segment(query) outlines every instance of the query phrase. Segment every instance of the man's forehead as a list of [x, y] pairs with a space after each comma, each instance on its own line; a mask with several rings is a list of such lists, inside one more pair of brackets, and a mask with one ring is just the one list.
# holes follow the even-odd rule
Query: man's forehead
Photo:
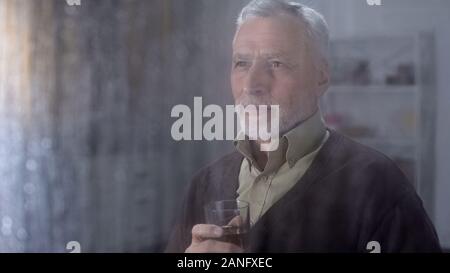
[[265, 50], [286, 51], [293, 46], [298, 46], [302, 39], [298, 36], [292, 37], [294, 36], [288, 36], [284, 37], [276, 36], [275, 34], [270, 37], [265, 37], [249, 34], [245, 36], [241, 35], [234, 40], [233, 47], [234, 49], [245, 50], [251, 50], [267, 48]]
[[260, 41], [242, 40], [238, 41], [233, 44], [233, 57], [254, 57], [255, 55], [263, 57], [277, 57], [290, 56], [293, 54], [297, 54], [303, 50], [305, 43], [302, 42], [300, 38], [296, 39], [292, 39], [288, 41], [283, 40], [271, 41]]
[[289, 15], [276, 15], [269, 17], [256, 17], [250, 18], [243, 22], [237, 29], [236, 34], [236, 38], [246, 37], [250, 35], [255, 35], [262, 36], [268, 39], [274, 37], [278, 37], [296, 35], [296, 36], [304, 32], [305, 28], [305, 24], [297, 18]]
[[[298, 23], [294, 23], [295, 26], [284, 24], [280, 26], [278, 20], [284, 20], [279, 18], [255, 18], [245, 23], [237, 29], [233, 42], [233, 51], [245, 54], [254, 53], [258, 51], [261, 54], [268, 54], [272, 55], [279, 54], [281, 55], [288, 54], [292, 51], [298, 51], [299, 47], [303, 47], [306, 38]], [[276, 27], [266, 27], [273, 22], [275, 22]], [[287, 21], [283, 23], [292, 22], [291, 20]]]
[[269, 58], [283, 57], [289, 55], [288, 53], [283, 51], [277, 50], [267, 49], [257, 50], [249, 48], [239, 48], [234, 50], [233, 55], [234, 58], [244, 59], [248, 58], [252, 58], [256, 56], [264, 57]]

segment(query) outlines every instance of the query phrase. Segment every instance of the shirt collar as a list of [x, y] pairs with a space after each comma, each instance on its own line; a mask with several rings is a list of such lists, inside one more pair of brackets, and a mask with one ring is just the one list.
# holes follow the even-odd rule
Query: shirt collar
[[288, 147], [286, 153], [286, 159], [289, 164], [291, 168], [295, 165], [298, 160], [315, 150], [321, 144], [322, 140], [326, 133], [326, 127], [322, 118], [320, 111], [317, 111], [314, 115], [289, 131], [283, 136], [287, 138], [288, 143]]
[[[320, 144], [326, 133], [326, 128], [322, 118], [321, 112], [317, 111], [316, 113], [306, 120], [301, 122], [292, 129], [284, 134], [280, 139], [278, 149], [274, 151], [269, 152], [267, 165], [264, 171], [260, 169], [258, 170], [269, 173], [275, 171], [287, 161], [290, 168], [291, 168], [296, 164], [298, 160], [316, 149]], [[247, 137], [243, 140], [235, 140], [234, 143], [237, 150], [248, 160], [250, 169], [253, 165], [258, 168], [252, 153], [250, 142]]]

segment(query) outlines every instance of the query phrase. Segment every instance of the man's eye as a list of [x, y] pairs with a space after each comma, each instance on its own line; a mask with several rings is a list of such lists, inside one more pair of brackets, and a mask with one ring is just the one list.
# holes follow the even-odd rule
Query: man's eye
[[283, 66], [283, 63], [278, 61], [272, 61], [271, 64], [272, 68], [279, 68]]
[[244, 61], [238, 61], [236, 62], [235, 63], [235, 68], [243, 68], [248, 67], [248, 62]]

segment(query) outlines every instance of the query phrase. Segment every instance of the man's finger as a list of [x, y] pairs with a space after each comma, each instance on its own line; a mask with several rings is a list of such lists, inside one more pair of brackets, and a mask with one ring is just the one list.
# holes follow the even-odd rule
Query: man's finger
[[230, 226], [239, 227], [243, 226], [244, 221], [243, 220], [242, 216], [236, 216], [227, 224]]
[[207, 239], [209, 239], [220, 238], [223, 234], [223, 230], [221, 227], [214, 225], [200, 224], [193, 226], [192, 233], [192, 241], [193, 243], [197, 242], [201, 242]]
[[186, 253], [244, 253], [243, 249], [238, 246], [234, 244], [210, 239], [209, 239], [202, 242], [195, 244], [191, 245], [186, 251]]

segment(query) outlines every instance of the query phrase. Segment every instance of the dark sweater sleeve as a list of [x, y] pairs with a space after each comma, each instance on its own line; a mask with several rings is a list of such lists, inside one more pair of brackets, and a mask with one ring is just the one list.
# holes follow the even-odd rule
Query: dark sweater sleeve
[[408, 194], [400, 199], [394, 207], [387, 212], [381, 220], [372, 238], [380, 243], [382, 253], [416, 252], [420, 253], [437, 252], [441, 252], [438, 237], [433, 226], [424, 209], [421, 201], [416, 195]]

